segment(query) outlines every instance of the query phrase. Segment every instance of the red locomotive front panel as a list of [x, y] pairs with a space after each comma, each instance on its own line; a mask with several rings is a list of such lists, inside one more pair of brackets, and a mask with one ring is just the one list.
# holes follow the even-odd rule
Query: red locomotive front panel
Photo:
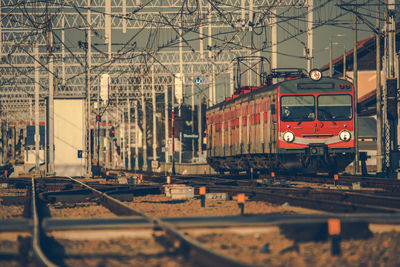
[[279, 115], [280, 117], [279, 148], [307, 148], [309, 144], [316, 143], [326, 144], [330, 148], [354, 147], [354, 142], [353, 99], [352, 94], [330, 93], [315, 93], [305, 95], [289, 94], [281, 95], [279, 107], [280, 105]]
[[278, 118], [278, 151], [281, 160], [280, 166], [285, 169], [294, 171], [301, 170], [306, 170], [310, 172], [327, 172], [331, 173], [343, 171], [345, 167], [353, 161], [355, 153], [354, 108], [354, 88], [350, 82], [334, 78], [310, 79], [303, 78], [280, 83], [278, 89], [278, 105], [277, 110]]

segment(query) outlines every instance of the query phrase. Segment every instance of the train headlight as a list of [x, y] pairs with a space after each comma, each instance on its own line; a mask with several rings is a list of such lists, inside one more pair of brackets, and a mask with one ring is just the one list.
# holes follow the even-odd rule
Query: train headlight
[[290, 143], [294, 141], [294, 134], [292, 132], [288, 131], [286, 131], [283, 135], [283, 137], [284, 141]]
[[339, 135], [340, 140], [345, 141], [343, 142], [348, 142], [351, 138], [351, 133], [349, 131], [345, 130], [344, 130], [340, 132]]
[[311, 70], [309, 74], [309, 75], [312, 80], [318, 81], [322, 78], [322, 74], [320, 70], [316, 69], [312, 70]]

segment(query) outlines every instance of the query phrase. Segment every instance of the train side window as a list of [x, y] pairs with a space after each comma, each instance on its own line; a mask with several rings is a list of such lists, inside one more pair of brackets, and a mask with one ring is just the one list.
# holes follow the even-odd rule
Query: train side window
[[274, 115], [275, 113], [275, 103], [271, 103], [270, 108], [271, 106], [271, 114]]

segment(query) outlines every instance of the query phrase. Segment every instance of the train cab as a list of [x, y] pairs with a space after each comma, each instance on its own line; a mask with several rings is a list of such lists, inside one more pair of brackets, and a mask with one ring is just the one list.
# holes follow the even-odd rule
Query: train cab
[[[301, 159], [297, 162], [291, 162], [289, 169], [295, 168], [297, 163], [299, 169], [310, 168], [320, 169], [325, 166], [328, 170], [332, 168], [341, 170], [353, 160], [354, 156], [355, 137], [354, 128], [354, 87], [349, 81], [332, 78], [324, 78], [317, 69], [310, 73], [310, 78], [304, 78], [292, 80], [281, 83], [277, 90], [278, 96], [278, 109], [279, 125], [278, 150], [280, 154], [294, 154]], [[289, 155], [284, 158], [291, 157]]]

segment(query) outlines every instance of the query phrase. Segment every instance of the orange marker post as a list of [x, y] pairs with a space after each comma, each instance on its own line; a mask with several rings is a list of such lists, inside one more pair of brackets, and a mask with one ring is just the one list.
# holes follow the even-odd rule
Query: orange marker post
[[244, 213], [244, 207], [245, 199], [245, 195], [244, 193], [240, 193], [237, 195], [237, 199], [238, 205], [241, 210], [241, 214], [243, 217]]
[[271, 177], [274, 178], [275, 178], [275, 172], [271, 172]]
[[207, 187], [203, 186], [199, 188], [199, 192], [201, 201], [201, 207], [204, 208], [205, 206], [205, 202], [206, 188]]
[[335, 186], [339, 184], [338, 183], [339, 179], [338, 174], [334, 174], [334, 184]]
[[340, 235], [341, 231], [341, 224], [340, 219], [332, 218], [330, 219], [328, 219], [328, 232], [331, 238], [331, 255], [339, 255], [341, 254], [341, 250], [340, 243], [341, 239]]

